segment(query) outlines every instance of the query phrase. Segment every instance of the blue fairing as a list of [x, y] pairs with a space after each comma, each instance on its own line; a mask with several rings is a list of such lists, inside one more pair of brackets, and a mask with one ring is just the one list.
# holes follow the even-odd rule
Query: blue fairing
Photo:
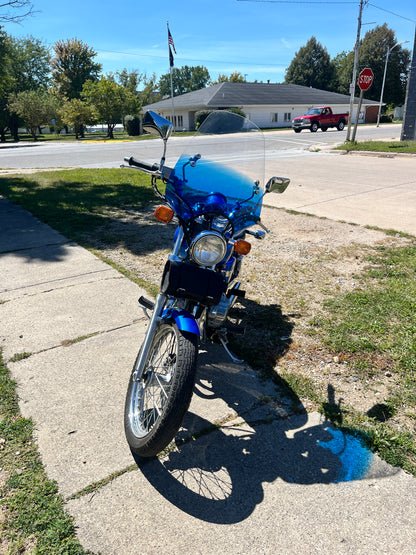
[[200, 331], [198, 325], [194, 317], [188, 312], [184, 310], [172, 309], [165, 309], [162, 315], [162, 319], [166, 321], [172, 319], [174, 320], [179, 330], [185, 332], [191, 333], [200, 336]]
[[[188, 144], [169, 175], [165, 192], [166, 200], [180, 218], [186, 222], [206, 214], [215, 215], [224, 218], [232, 224], [235, 235], [259, 222], [264, 192], [264, 137], [260, 130], [246, 118], [226, 111], [218, 111], [210, 114], [199, 129], [197, 134]], [[221, 143], [221, 151], [217, 150]]]

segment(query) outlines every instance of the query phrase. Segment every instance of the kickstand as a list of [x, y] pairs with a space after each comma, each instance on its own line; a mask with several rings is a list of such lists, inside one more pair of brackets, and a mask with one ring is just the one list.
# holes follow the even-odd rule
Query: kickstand
[[228, 347], [227, 342], [228, 344], [228, 340], [226, 334], [219, 334], [218, 332], [217, 336], [225, 350], [231, 359], [233, 363], [238, 364], [243, 364], [245, 360], [238, 359], [240, 358], [235, 357]]

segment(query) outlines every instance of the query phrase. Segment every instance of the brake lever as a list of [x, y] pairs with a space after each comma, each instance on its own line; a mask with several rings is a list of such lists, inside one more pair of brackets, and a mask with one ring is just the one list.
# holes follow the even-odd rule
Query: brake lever
[[260, 240], [264, 239], [266, 235], [266, 233], [265, 231], [257, 230], [258, 231], [245, 230], [246, 233]]

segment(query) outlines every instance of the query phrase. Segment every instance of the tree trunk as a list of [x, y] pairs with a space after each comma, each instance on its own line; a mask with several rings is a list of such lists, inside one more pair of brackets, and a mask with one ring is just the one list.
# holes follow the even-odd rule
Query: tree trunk
[[10, 131], [14, 141], [17, 142], [19, 141], [18, 130], [18, 117], [16, 114], [12, 114], [10, 118]]
[[113, 124], [108, 124], [108, 135], [110, 139], [114, 139], [113, 130], [113, 126], [114, 128]]

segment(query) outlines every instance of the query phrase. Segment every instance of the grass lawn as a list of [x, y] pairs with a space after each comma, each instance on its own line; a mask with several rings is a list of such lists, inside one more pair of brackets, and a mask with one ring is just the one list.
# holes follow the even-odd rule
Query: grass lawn
[[64, 554], [80, 555], [86, 553], [76, 538], [72, 518], [64, 511], [64, 502], [58, 491], [56, 483], [49, 480], [46, 475], [33, 438], [33, 422], [21, 416], [15, 391], [16, 384], [10, 379], [9, 373], [3, 362], [0, 351], [0, 458], [1, 462], [0, 481], [0, 552], [12, 555], [24, 553]]
[[348, 152], [353, 151], [361, 151], [384, 152], [395, 154], [400, 153], [407, 153], [416, 154], [416, 141], [361, 141], [363, 142], [346, 143], [336, 148], [336, 150], [344, 150]]
[[[68, 141], [102, 142], [107, 141], [113, 142], [122, 141], [137, 141], [153, 139], [156, 137], [155, 136], [147, 133], [139, 136], [131, 136], [124, 132], [114, 132], [114, 139], [110, 139], [105, 131], [101, 132], [85, 133], [85, 137], [76, 139], [75, 133], [62, 133], [58, 134], [52, 133], [44, 133], [35, 135], [38, 142]], [[19, 135], [19, 142], [31, 142], [35, 140], [31, 134], [23, 133]], [[196, 132], [174, 132], [171, 136], [193, 136]], [[5, 138], [7, 143], [14, 143], [13, 139], [10, 134], [6, 134]]]

